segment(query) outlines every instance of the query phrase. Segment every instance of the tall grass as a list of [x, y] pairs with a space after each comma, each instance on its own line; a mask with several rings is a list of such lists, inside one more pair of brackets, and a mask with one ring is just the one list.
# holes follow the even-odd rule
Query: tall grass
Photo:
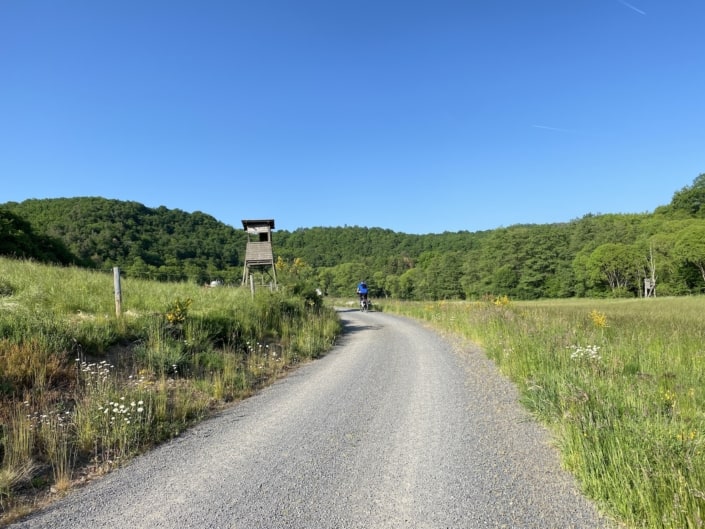
[[441, 328], [478, 343], [506, 375], [518, 385], [523, 403], [553, 431], [565, 466], [577, 476], [586, 494], [595, 499], [605, 510], [632, 528], [701, 528], [705, 523], [705, 306], [705, 297], [627, 300], [595, 300], [515, 302], [503, 299], [475, 303], [385, 304], [385, 309], [426, 320]]
[[10, 520], [34, 501], [32, 491], [62, 492], [83, 474], [105, 472], [143, 450], [173, 436], [219, 407], [248, 395], [301, 360], [316, 357], [329, 348], [341, 328], [333, 310], [309, 305], [304, 299], [267, 291], [256, 292], [254, 299], [248, 290], [236, 288], [206, 288], [188, 283], [168, 284], [126, 278], [122, 280], [122, 315], [115, 315], [112, 275], [0, 258], [0, 477], [0, 524]]

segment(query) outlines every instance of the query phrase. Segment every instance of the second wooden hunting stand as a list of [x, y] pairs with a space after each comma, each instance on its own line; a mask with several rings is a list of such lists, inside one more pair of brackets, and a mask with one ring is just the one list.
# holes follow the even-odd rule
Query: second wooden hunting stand
[[273, 255], [271, 233], [275, 226], [273, 219], [265, 220], [242, 220], [243, 227], [247, 234], [248, 239], [246, 250], [245, 261], [242, 282], [243, 285], [249, 283], [253, 289], [254, 284], [252, 274], [255, 271], [262, 272], [263, 284], [265, 275], [270, 277], [272, 282], [273, 288], [277, 288], [276, 279], [276, 273]]

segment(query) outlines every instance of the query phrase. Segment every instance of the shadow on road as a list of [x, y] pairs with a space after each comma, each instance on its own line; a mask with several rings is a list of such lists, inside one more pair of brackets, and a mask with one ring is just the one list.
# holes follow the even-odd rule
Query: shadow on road
[[379, 325], [362, 325], [354, 324], [343, 322], [343, 333], [344, 335], [367, 330], [379, 330], [383, 327]]
[[[383, 325], [373, 324], [365, 324], [358, 321], [353, 322], [344, 317], [341, 320], [343, 326], [342, 335], [349, 335], [358, 332], [368, 330], [378, 330], [382, 329]], [[337, 312], [342, 313], [360, 313], [359, 309], [336, 309]]]

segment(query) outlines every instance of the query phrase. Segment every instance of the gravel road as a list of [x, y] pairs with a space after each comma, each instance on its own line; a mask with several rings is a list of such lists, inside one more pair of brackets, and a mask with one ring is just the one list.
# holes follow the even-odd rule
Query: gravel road
[[611, 527], [579, 493], [571, 477], [561, 470], [546, 433], [518, 406], [516, 391], [478, 350], [466, 347], [461, 351], [413, 321], [387, 314], [341, 310], [346, 332], [328, 355], [297, 370], [265, 390], [111, 474], [71, 493], [44, 511], [9, 527], [67, 529], [129, 529], [386, 528], [530, 528], [551, 529]]

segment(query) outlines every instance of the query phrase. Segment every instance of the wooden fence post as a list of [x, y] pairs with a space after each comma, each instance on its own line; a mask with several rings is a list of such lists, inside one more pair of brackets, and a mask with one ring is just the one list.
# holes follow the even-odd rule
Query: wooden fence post
[[122, 298], [121, 292], [120, 271], [119, 267], [113, 267], [114, 281], [115, 303], [116, 316], [119, 317], [121, 316], [121, 312]]

